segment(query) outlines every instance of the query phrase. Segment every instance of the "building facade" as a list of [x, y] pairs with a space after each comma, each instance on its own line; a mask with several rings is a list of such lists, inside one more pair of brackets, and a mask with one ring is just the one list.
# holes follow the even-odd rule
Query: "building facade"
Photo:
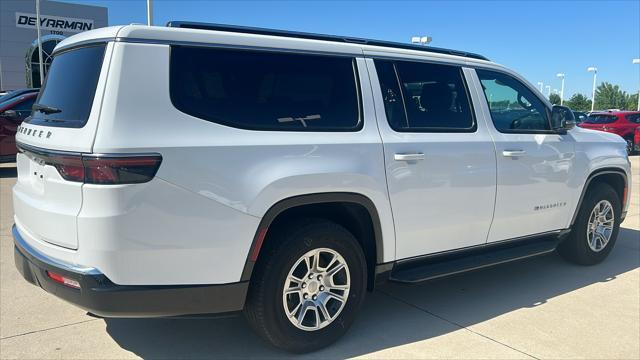
[[[39, 55], [36, 25], [36, 0], [1, 0], [0, 5], [0, 90], [9, 90], [28, 87], [40, 87]], [[101, 7], [44, 0], [40, 0], [40, 21], [42, 48], [42, 58], [45, 74], [51, 61], [51, 54], [56, 44], [66, 37], [85, 31], [109, 25], [107, 8]]]

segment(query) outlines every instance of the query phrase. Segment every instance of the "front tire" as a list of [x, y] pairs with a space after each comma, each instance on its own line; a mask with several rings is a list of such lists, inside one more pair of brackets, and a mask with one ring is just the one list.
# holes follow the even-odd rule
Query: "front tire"
[[628, 155], [633, 155], [634, 151], [634, 143], [633, 139], [625, 139], [626, 143], [627, 156]]
[[347, 331], [363, 301], [367, 283], [366, 262], [362, 249], [353, 235], [340, 225], [325, 220], [311, 219], [301, 221], [300, 225], [276, 230], [256, 265], [245, 308], [245, 315], [251, 327], [263, 338], [278, 348], [293, 352], [310, 352], [329, 345], [338, 339]]
[[569, 236], [558, 247], [559, 254], [568, 261], [582, 265], [593, 265], [603, 261], [611, 251], [617, 239], [621, 220], [621, 202], [617, 193], [610, 185], [603, 183], [597, 183], [590, 188], [584, 199], [573, 227]]

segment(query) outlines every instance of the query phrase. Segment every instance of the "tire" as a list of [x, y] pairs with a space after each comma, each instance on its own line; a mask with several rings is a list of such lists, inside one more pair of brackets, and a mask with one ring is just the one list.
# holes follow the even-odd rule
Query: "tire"
[[[582, 265], [593, 265], [601, 262], [608, 256], [615, 244], [619, 232], [621, 212], [621, 202], [617, 193], [612, 187], [604, 183], [595, 183], [588, 191], [579, 210], [577, 217], [569, 235], [558, 247], [559, 254], [565, 259], [571, 262]], [[608, 241], [602, 246], [604, 242], [602, 237], [599, 237], [590, 231], [590, 219], [595, 218], [594, 213], [597, 205], [602, 209], [606, 208], [608, 202], [613, 213], [613, 221], [608, 221], [607, 225], [612, 224]], [[607, 231], [599, 231], [605, 227], [598, 227], [598, 232], [604, 233], [606, 238]], [[609, 220], [608, 215], [605, 214], [606, 220]], [[606, 210], [600, 210], [604, 213]]]
[[[366, 261], [362, 248], [352, 234], [340, 225], [320, 219], [308, 219], [296, 221], [300, 224], [277, 230], [269, 239], [268, 246], [261, 254], [251, 281], [244, 312], [250, 326], [264, 339], [276, 347], [287, 351], [299, 353], [314, 351], [335, 342], [348, 330], [363, 302], [367, 283]], [[310, 281], [307, 263], [301, 258], [306, 255], [312, 255], [320, 253], [320, 268], [326, 267], [327, 272], [317, 271]], [[293, 313], [295, 318], [299, 318], [303, 304], [315, 303], [316, 298], [321, 303], [324, 298], [326, 307], [307, 310], [307, 315], [302, 315], [302, 321], [290, 320], [285, 311]], [[304, 286], [294, 281], [288, 281], [290, 274], [299, 279], [303, 278]], [[349, 290], [329, 289], [330, 285], [337, 286], [349, 285]], [[284, 295], [285, 285], [289, 289], [297, 288], [299, 292]], [[342, 303], [326, 292], [347, 297]], [[331, 274], [343, 262], [346, 266], [332, 275]], [[317, 274], [324, 274], [324, 278], [318, 281]], [[303, 294], [308, 296], [307, 301], [302, 298]], [[335, 262], [328, 266], [335, 257]], [[314, 299], [311, 294], [317, 294]], [[300, 309], [295, 305], [300, 303]]]
[[627, 143], [626, 145], [627, 155], [632, 155], [634, 152], [634, 144], [633, 139], [625, 139], [626, 143]]

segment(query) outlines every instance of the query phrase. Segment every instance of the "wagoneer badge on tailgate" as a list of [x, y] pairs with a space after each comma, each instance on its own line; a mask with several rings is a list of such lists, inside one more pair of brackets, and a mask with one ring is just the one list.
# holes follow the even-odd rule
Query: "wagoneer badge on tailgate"
[[42, 138], [44, 134], [46, 139], [51, 138], [52, 134], [51, 130], [46, 132], [42, 130], [37, 130], [25, 127], [21, 125], [21, 126], [18, 127], [17, 132], [30, 136]]

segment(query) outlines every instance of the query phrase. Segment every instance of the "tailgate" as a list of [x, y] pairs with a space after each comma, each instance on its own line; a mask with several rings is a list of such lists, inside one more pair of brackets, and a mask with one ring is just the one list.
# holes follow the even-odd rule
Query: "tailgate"
[[18, 179], [13, 191], [15, 218], [18, 229], [28, 233], [37, 240], [72, 249], [77, 249], [77, 216], [82, 205], [82, 182], [64, 180], [59, 168], [48, 163], [47, 159], [53, 157], [63, 157], [71, 154], [90, 153], [93, 145], [107, 73], [110, 45], [103, 43], [65, 51], [55, 55], [44, 85], [34, 106], [34, 110], [18, 129], [16, 140], [19, 150], [16, 158], [18, 171]]

